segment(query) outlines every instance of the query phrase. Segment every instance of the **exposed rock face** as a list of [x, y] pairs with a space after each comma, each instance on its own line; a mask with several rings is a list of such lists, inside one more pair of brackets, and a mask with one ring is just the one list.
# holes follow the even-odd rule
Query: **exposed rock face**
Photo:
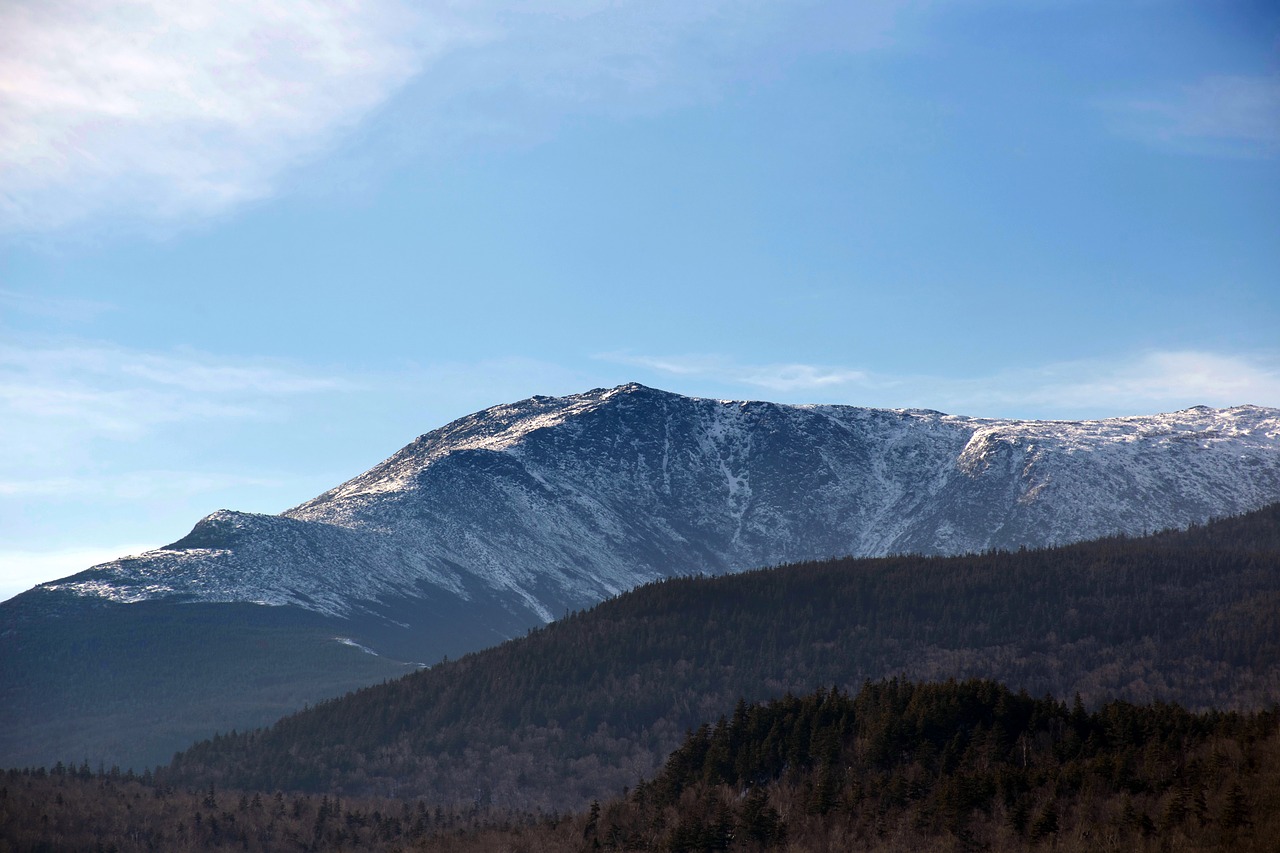
[[388, 630], [364, 634], [373, 647], [427, 660], [434, 640], [464, 626], [497, 639], [658, 577], [699, 572], [717, 573], [834, 555], [941, 554], [1058, 544], [1116, 533], [1136, 534], [1251, 510], [1280, 499], [1280, 411], [1249, 406], [1081, 422], [976, 419], [920, 410], [885, 410], [694, 399], [631, 384], [562, 398], [537, 397], [479, 412], [424, 435], [373, 469], [279, 516], [217, 511], [169, 547], [102, 565], [38, 589], [126, 602], [162, 598], [185, 601], [286, 604]]

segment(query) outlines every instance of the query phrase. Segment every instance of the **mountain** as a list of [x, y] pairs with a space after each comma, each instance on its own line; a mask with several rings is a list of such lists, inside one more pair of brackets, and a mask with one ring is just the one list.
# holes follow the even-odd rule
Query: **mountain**
[[1280, 697], [1280, 503], [1256, 512], [1201, 527], [1138, 538], [1111, 538], [1050, 549], [949, 557], [847, 558], [716, 577], [669, 579], [640, 588], [515, 640], [289, 716], [266, 730], [219, 737], [186, 750], [156, 776], [170, 786], [299, 790], [347, 796], [399, 796], [464, 807], [477, 803], [518, 810], [577, 810], [654, 774], [687, 729], [731, 713], [738, 702], [766, 700], [832, 686], [855, 692], [866, 680], [897, 676], [920, 680], [991, 678], [1033, 695], [1080, 696], [1084, 703], [1173, 701], [1197, 710], [1264, 708]]
[[[429, 432], [366, 473], [278, 516], [219, 511], [200, 521], [187, 536], [162, 549], [107, 563], [1, 603], [0, 764], [93, 758], [128, 763], [153, 762], [211, 723], [206, 708], [222, 688], [237, 692], [241, 715], [219, 712], [218, 727], [258, 725], [289, 701], [314, 701], [333, 692], [487, 646], [651, 580], [689, 573], [715, 574], [835, 555], [948, 554], [1051, 545], [1117, 533], [1133, 535], [1255, 509], [1280, 498], [1280, 411], [1249, 406], [1097, 421], [1034, 422], [960, 417], [937, 412], [693, 399], [633, 384], [560, 398], [537, 397], [483, 411]], [[341, 657], [342, 683], [299, 674]], [[144, 720], [163, 708], [169, 737], [157, 740]], [[299, 688], [282, 696], [264, 674], [255, 682], [244, 671], [266, 672]], [[269, 640], [247, 648], [243, 637], [256, 631]], [[199, 637], [183, 630], [188, 617], [201, 627]], [[277, 642], [292, 648], [292, 658], [271, 651]], [[191, 654], [202, 662], [196, 679]]]
[[[426, 434], [371, 470], [279, 516], [219, 511], [200, 521], [188, 536], [158, 551], [109, 563], [42, 589], [127, 602], [158, 599], [291, 605], [330, 616], [381, 615], [419, 599], [447, 602], [442, 609], [461, 612], [485, 609], [508, 636], [653, 579], [677, 573], [720, 573], [799, 560], [841, 555], [950, 554], [1059, 544], [1118, 533], [1134, 535], [1255, 509], [1280, 498], [1280, 411], [1250, 407], [1082, 422], [1026, 422], [955, 417], [939, 413], [692, 399], [632, 384], [563, 398], [539, 397], [483, 411]], [[422, 658], [438, 657], [427, 642], [406, 639]]]

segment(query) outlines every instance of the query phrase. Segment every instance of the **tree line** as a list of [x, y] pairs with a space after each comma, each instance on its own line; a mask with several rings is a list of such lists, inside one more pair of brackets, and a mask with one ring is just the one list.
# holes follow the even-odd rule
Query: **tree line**
[[738, 702], [731, 713], [688, 731], [654, 777], [568, 815], [507, 810], [491, 805], [445, 808], [420, 798], [377, 798], [171, 786], [151, 774], [90, 771], [87, 765], [0, 774], [0, 851], [108, 850], [117, 852], [221, 849], [292, 851], [344, 850], [523, 851], [707, 851], [987, 850], [1264, 851], [1280, 836], [1280, 706], [1257, 712], [1191, 712], [1175, 704], [1107, 702], [1091, 713], [1078, 697], [1069, 703], [980, 680], [921, 683], [893, 679], [867, 683], [855, 694], [828, 688], [762, 703]]
[[1193, 710], [1263, 708], [1280, 697], [1280, 506], [1184, 531], [1139, 538], [1119, 537], [1053, 549], [944, 558], [904, 557], [821, 561], [719, 578], [680, 578], [648, 585], [495, 648], [325, 703], [253, 732], [229, 733], [195, 745], [156, 772], [168, 785], [299, 791], [346, 796], [413, 796], [444, 804], [534, 811], [575, 810], [656, 772], [690, 727], [731, 712], [738, 700], [763, 701], [824, 686], [855, 692], [865, 681], [897, 676], [919, 681], [979, 678], [999, 681], [1034, 695], [1079, 696], [1089, 709], [1108, 701], [1175, 702]]

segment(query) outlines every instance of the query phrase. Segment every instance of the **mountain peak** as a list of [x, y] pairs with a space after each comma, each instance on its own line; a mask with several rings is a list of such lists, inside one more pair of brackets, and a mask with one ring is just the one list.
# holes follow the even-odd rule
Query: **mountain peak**
[[421, 436], [372, 469], [276, 517], [219, 510], [164, 550], [99, 566], [75, 589], [86, 595], [114, 589], [127, 601], [165, 593], [200, 600], [287, 603], [335, 615], [400, 608], [394, 601], [455, 602], [460, 613], [486, 600], [520, 624], [531, 624], [669, 574], [716, 573], [843, 554], [949, 553], [1052, 544], [1178, 526], [1250, 510], [1280, 499], [1280, 411], [1247, 407], [1078, 422], [966, 418], [927, 410], [878, 410], [835, 405], [801, 406], [685, 397], [633, 382], [562, 397], [537, 396], [470, 414]]

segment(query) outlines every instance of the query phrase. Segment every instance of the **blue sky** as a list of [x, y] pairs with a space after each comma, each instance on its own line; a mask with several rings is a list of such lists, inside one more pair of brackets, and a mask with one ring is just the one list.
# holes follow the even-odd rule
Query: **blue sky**
[[19, 0], [0, 8], [0, 598], [98, 561], [174, 540], [217, 507], [277, 513], [371, 466], [419, 434], [488, 404], [635, 381], [698, 396], [933, 408], [983, 417], [1084, 418], [1247, 403], [1280, 406], [1280, 15], [1265, 2], [875, 2], [667, 0], [345, 4], [319, 0], [183, 3]]

